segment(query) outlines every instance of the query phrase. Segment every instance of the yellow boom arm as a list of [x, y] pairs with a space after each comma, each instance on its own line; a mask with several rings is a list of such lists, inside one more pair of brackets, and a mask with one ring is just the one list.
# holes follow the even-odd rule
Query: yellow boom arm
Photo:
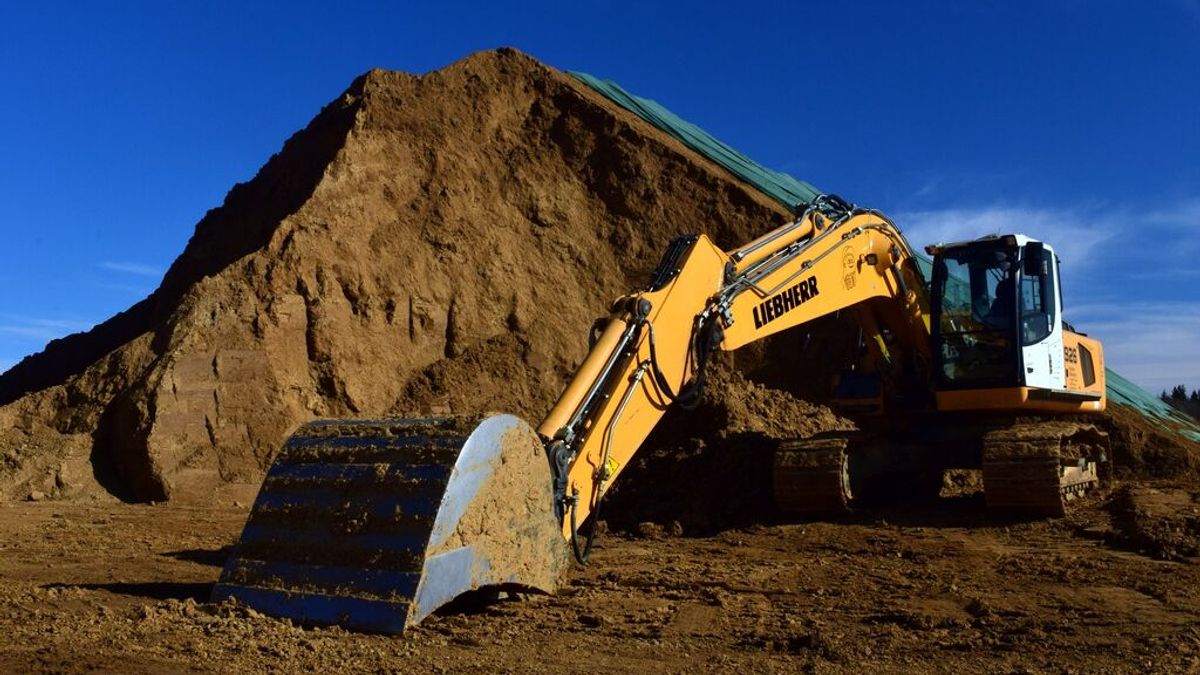
[[929, 346], [928, 302], [912, 250], [898, 229], [880, 213], [851, 207], [836, 198], [822, 198], [797, 219], [732, 252], [722, 251], [703, 234], [674, 240], [646, 290], [618, 298], [607, 323], [575, 377], [537, 430], [546, 440], [555, 471], [556, 493], [565, 534], [571, 535], [574, 524], [583, 522], [673, 402], [694, 406], [703, 385], [705, 360], [714, 349], [730, 350], [838, 311], [850, 309], [868, 336], [870, 352], [882, 369], [890, 366], [899, 354], [927, 363]]

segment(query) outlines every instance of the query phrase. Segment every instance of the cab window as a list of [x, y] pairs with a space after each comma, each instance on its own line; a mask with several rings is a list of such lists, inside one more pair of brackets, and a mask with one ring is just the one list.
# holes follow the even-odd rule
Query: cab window
[[1037, 248], [1026, 251], [1022, 267], [1022, 276], [1020, 285], [1021, 307], [1021, 337], [1023, 346], [1029, 346], [1044, 340], [1051, 334], [1055, 319], [1055, 303], [1056, 291], [1050, 263], [1053, 254], [1045, 249]]
[[1018, 313], [1017, 284], [1017, 249], [992, 245], [969, 245], [961, 248], [942, 252], [934, 262], [933, 299], [938, 326], [936, 331], [939, 378], [945, 387], [992, 386], [1014, 380], [1017, 372], [1016, 330]]

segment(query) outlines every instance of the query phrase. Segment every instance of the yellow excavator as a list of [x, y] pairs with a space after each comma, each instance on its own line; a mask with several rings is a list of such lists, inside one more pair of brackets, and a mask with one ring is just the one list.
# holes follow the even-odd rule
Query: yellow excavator
[[213, 596], [218, 601], [232, 597], [267, 614], [378, 632], [400, 633], [463, 593], [479, 589], [554, 591], [571, 557], [585, 560], [593, 542], [588, 519], [670, 406], [694, 407], [700, 399], [709, 357], [837, 313], [852, 317], [862, 337], [856, 357], [835, 380], [833, 403], [862, 430], [788, 440], [775, 452], [772, 490], [781, 513], [805, 517], [842, 513], [900, 485], [939, 488], [945, 468], [980, 468], [989, 512], [1062, 516], [1066, 501], [1098, 484], [1106, 461], [1107, 436], [1082, 417], [1105, 409], [1104, 361], [1100, 343], [1072, 330], [1064, 321], [1058, 262], [1051, 245], [1017, 234], [931, 245], [932, 273], [927, 283], [917, 256], [897, 227], [881, 213], [822, 195], [786, 224], [735, 250], [723, 251], [703, 234], [673, 240], [645, 289], [620, 297], [593, 329], [591, 350], [551, 411], [535, 430], [514, 416], [315, 421], [303, 426], [287, 440], [270, 469]]

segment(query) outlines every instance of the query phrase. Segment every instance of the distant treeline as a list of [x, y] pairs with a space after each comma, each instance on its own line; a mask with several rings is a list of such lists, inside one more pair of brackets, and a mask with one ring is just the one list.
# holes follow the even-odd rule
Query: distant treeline
[[1162, 400], [1178, 410], [1195, 418], [1200, 420], [1200, 389], [1192, 390], [1190, 396], [1185, 385], [1178, 385], [1169, 392], [1165, 390], [1159, 395]]

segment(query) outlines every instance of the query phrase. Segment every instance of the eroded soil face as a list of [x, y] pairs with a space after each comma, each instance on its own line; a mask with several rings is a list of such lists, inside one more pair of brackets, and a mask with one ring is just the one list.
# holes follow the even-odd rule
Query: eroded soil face
[[[111, 502], [0, 504], [0, 671], [249, 671], [266, 669], [433, 672], [679, 672], [702, 670], [749, 672], [1186, 672], [1200, 667], [1200, 563], [1186, 556], [1156, 557], [1153, 548], [1132, 549], [1120, 532], [1122, 510], [1094, 497], [1061, 522], [997, 523], [987, 520], [977, 494], [910, 509], [869, 512], [842, 522], [762, 525], [699, 538], [603, 536], [589, 566], [571, 568], [564, 590], [556, 596], [460, 604], [431, 618], [404, 637], [356, 634], [338, 629], [299, 627], [232, 604], [207, 604], [208, 593], [248, 512], [241, 506], [128, 505]], [[1161, 502], [1180, 488], [1142, 485]]]
[[587, 329], [618, 295], [643, 285], [672, 237], [702, 231], [724, 248], [735, 247], [787, 221], [787, 210], [575, 80], [511, 49], [480, 53], [421, 77], [378, 70], [364, 74], [281, 148], [252, 181], [233, 187], [222, 206], [208, 213], [154, 295], [95, 329], [60, 340], [0, 376], [0, 499], [76, 498], [109, 493], [138, 501], [195, 500], [225, 484], [256, 481], [292, 428], [317, 417], [377, 417], [391, 413], [508, 411], [535, 422], [549, 409], [587, 351]]

